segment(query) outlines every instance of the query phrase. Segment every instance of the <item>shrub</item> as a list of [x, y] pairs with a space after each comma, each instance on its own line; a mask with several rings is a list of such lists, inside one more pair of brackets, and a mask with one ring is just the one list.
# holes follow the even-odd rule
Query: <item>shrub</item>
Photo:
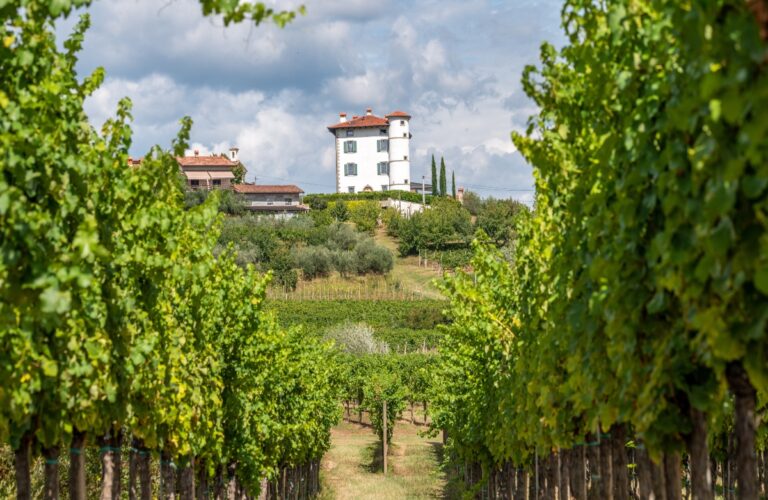
[[353, 201], [349, 203], [349, 220], [354, 223], [359, 231], [373, 233], [377, 225], [381, 209], [378, 201]]
[[314, 196], [311, 195], [304, 198], [304, 202], [307, 203], [312, 210], [318, 210], [318, 211], [327, 209], [329, 202], [327, 198]]
[[277, 252], [271, 263], [271, 269], [273, 270], [275, 282], [283, 287], [284, 290], [289, 291], [295, 290], [298, 283], [298, 274], [294, 268], [293, 270], [293, 260], [286, 250], [282, 249], [278, 252]]
[[215, 193], [219, 198], [219, 212], [225, 213], [229, 215], [244, 215], [247, 211], [243, 198], [239, 195], [229, 190], [217, 190], [213, 191], [199, 190], [185, 190], [184, 194], [185, 206], [188, 209], [203, 203], [211, 193]]
[[316, 226], [327, 226], [334, 222], [334, 219], [331, 214], [329, 209], [315, 210], [314, 209], [309, 211], [309, 217], [311, 217], [315, 223]]
[[[346, 201], [362, 200], [373, 201], [380, 201], [390, 199], [396, 199], [418, 203], [422, 202], [422, 194], [405, 191], [393, 190], [395, 191], [373, 192], [349, 193], [309, 194], [304, 197], [304, 202], [314, 208], [313, 204], [317, 204], [318, 207], [322, 206], [320, 200], [324, 200], [328, 203], [341, 200]], [[426, 204], [432, 203], [433, 195], [426, 195]]]
[[280, 269], [274, 271], [274, 278], [275, 282], [279, 285], [286, 291], [294, 291], [298, 284], [298, 272], [294, 269]]
[[483, 204], [478, 214], [476, 223], [478, 228], [483, 230], [490, 239], [494, 243], [498, 246], [505, 246], [514, 236], [514, 231], [519, 219], [521, 213], [528, 213], [527, 207], [521, 203], [513, 200], [497, 200], [489, 197]]
[[332, 254], [332, 260], [334, 268], [338, 271], [341, 276], [345, 278], [357, 272], [357, 259], [354, 252], [347, 250], [346, 251], [338, 250]]
[[401, 220], [398, 224], [399, 251], [403, 255], [413, 254], [422, 249], [442, 250], [451, 245], [467, 245], [472, 233], [471, 215], [459, 203], [451, 199], [436, 199], [430, 208], [423, 212], [415, 213], [409, 218]]
[[333, 341], [336, 347], [344, 352], [351, 354], [367, 354], [378, 353], [385, 354], [389, 352], [389, 347], [385, 342], [378, 340], [374, 337], [374, 329], [365, 323], [356, 323], [346, 322], [327, 329], [324, 339]]
[[475, 216], [479, 214], [482, 209], [483, 202], [479, 195], [472, 191], [465, 191], [463, 198], [463, 203], [464, 208], [468, 210], [470, 214]]
[[382, 216], [381, 214], [382, 221], [385, 226], [388, 235], [394, 237], [398, 237], [398, 232], [403, 220], [403, 216], [397, 210], [391, 209], [387, 209], [382, 211]]
[[313, 246], [301, 248], [295, 252], [294, 257], [295, 264], [302, 270], [303, 277], [307, 279], [312, 279], [317, 277], [326, 276], [332, 271], [333, 265], [330, 251], [326, 247]]
[[343, 222], [347, 220], [349, 216], [349, 211], [346, 203], [343, 199], [330, 204], [329, 210], [331, 215], [335, 220], [339, 222]]
[[360, 236], [353, 227], [347, 224], [335, 223], [328, 228], [328, 238], [327, 245], [330, 250], [352, 250], [356, 245]]
[[393, 268], [394, 262], [391, 252], [387, 249], [374, 243], [373, 239], [367, 238], [358, 244], [355, 249], [355, 254], [357, 262], [357, 273], [364, 274], [370, 272], [378, 274], [383, 274], [388, 272]]
[[429, 306], [425, 307], [421, 307], [413, 308], [407, 311], [404, 323], [408, 328], [421, 330], [430, 329], [435, 329], [438, 325], [447, 323], [447, 320], [441, 309]]

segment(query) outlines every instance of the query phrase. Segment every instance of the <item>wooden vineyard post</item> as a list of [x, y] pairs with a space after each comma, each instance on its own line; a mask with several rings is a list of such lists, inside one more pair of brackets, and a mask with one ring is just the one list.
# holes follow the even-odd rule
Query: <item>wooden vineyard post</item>
[[384, 399], [383, 406], [383, 470], [385, 476], [387, 473], [387, 403]]

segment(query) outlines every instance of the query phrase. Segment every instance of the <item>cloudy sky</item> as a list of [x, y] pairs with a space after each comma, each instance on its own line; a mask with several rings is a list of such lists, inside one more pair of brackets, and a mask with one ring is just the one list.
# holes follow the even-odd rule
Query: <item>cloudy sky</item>
[[[398, 108], [412, 114], [412, 178], [428, 175], [431, 155], [444, 156], [449, 170], [455, 170], [457, 184], [489, 196], [531, 199], [532, 172], [510, 142], [510, 131], [523, 129], [527, 118], [534, 110], [518, 84], [523, 65], [536, 62], [542, 41], [562, 42], [559, 26], [560, 0], [314, 0], [279, 2], [281, 9], [304, 3], [308, 12], [283, 30], [267, 25], [256, 28], [245, 24], [225, 28], [220, 19], [202, 17], [198, 0], [97, 0], [91, 8], [92, 27], [87, 36], [79, 67], [83, 75], [102, 65], [108, 78], [87, 105], [92, 122], [99, 125], [114, 112], [116, 101], [125, 95], [133, 99], [135, 139], [132, 154], [140, 157], [153, 143], [168, 147], [183, 115], [194, 118], [192, 142], [203, 153], [224, 151], [232, 145], [238, 146], [250, 180], [262, 183], [296, 183], [309, 192], [326, 192], [335, 190], [333, 137], [325, 127], [338, 121], [338, 113], [361, 114], [370, 106], [379, 117]], [[73, 19], [59, 25], [60, 35], [67, 33]]]

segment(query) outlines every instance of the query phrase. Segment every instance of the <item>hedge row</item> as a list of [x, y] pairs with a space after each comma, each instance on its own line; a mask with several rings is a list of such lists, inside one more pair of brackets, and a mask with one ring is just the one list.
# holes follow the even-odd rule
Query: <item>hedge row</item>
[[376, 301], [372, 300], [319, 300], [315, 301], [268, 301], [265, 308], [276, 313], [279, 322], [283, 327], [306, 325], [315, 328], [323, 328], [346, 322], [364, 322], [377, 330], [402, 328], [418, 330], [435, 329], [437, 325], [446, 323], [447, 320], [443, 313], [445, 302], [438, 300], [397, 301], [393, 300]]
[[[344, 201], [381, 201], [389, 199], [396, 199], [418, 203], [422, 203], [422, 195], [418, 193], [403, 191], [380, 191], [378, 192], [348, 193], [309, 194], [303, 197], [304, 203], [315, 209], [322, 209], [326, 207], [328, 202], [343, 200]], [[427, 204], [431, 204], [433, 196], [428, 194], [425, 197]]]

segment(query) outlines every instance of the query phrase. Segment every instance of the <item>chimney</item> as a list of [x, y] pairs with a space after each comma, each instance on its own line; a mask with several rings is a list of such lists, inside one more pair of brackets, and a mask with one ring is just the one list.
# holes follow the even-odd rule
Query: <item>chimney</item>
[[235, 147], [231, 147], [229, 150], [229, 160], [233, 162], [234, 163], [238, 163], [239, 161], [238, 156], [239, 148]]
[[372, 107], [371, 109], [370, 107], [366, 109], [366, 116], [371, 116], [372, 114]]
[[197, 157], [199, 156], [199, 150], [195, 149], [194, 152], [194, 156]]
[[344, 123], [347, 122], [347, 114], [342, 112], [342, 113], [339, 114], [339, 121], [340, 123]]

